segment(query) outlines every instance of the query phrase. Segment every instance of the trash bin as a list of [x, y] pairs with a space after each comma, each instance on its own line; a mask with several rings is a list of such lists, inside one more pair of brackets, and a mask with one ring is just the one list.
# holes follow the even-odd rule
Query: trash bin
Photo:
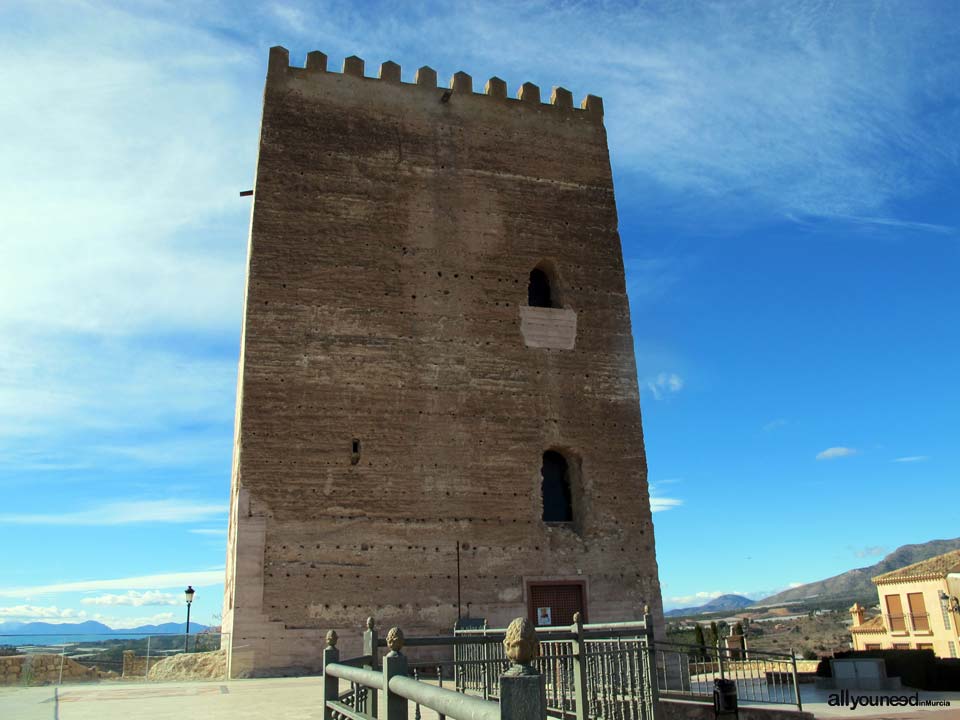
[[725, 679], [714, 679], [713, 699], [715, 715], [726, 714], [738, 714], [738, 709], [737, 688], [734, 681]]

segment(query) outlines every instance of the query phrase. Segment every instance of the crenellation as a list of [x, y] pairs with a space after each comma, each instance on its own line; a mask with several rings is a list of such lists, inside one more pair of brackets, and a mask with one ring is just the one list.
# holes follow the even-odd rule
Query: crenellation
[[387, 61], [381, 64], [379, 72], [379, 79], [387, 82], [400, 83], [401, 81], [401, 66], [393, 61]]
[[588, 94], [581, 103], [581, 108], [600, 118], [602, 118], [604, 114], [603, 102], [601, 97]]
[[451, 78], [449, 88], [455, 92], [460, 93], [473, 93], [473, 85], [472, 76], [462, 71], [457, 71]]
[[282, 75], [290, 65], [289, 58], [289, 52], [285, 47], [279, 46], [274, 46], [269, 49], [268, 64], [268, 70], [267, 74], [269, 78]]
[[327, 69], [327, 64], [328, 60], [327, 55], [319, 51], [312, 51], [307, 54], [305, 66], [305, 69], [309, 71], [321, 71], [325, 72]]
[[[487, 81], [482, 94], [495, 99], [512, 101], [508, 106], [517, 101], [517, 107], [531, 108], [546, 104], [574, 114], [581, 113], [594, 116], [594, 121], [602, 121], [603, 107], [601, 98], [588, 94], [578, 108], [574, 106], [571, 92], [561, 87], [554, 87], [549, 103], [544, 103], [541, 98], [540, 87], [527, 81], [519, 87], [516, 98], [509, 98], [506, 82], [495, 75]], [[368, 78], [365, 74], [365, 60], [353, 54], [343, 60], [341, 74], [367, 80], [378, 80], [395, 85], [413, 85], [429, 88], [438, 88], [437, 72], [429, 66], [422, 66], [416, 71], [413, 83], [404, 83], [401, 76], [402, 70], [400, 64], [387, 60], [380, 65], [377, 78]], [[330, 73], [327, 55], [319, 51], [308, 52], [304, 69], [290, 66], [288, 49], [280, 46], [270, 48], [268, 79], [278, 79], [287, 74], [297, 77], [308, 77], [301, 74], [305, 69], [308, 73], [325, 74]], [[472, 75], [459, 70], [451, 76], [447, 91], [465, 95], [474, 95]]]
[[415, 78], [415, 85], [422, 86], [433, 88], [437, 88], [437, 72], [432, 68], [428, 66], [422, 66], [417, 70]]
[[364, 77], [365, 63], [363, 59], [353, 55], [344, 59], [343, 64], [343, 74], [361, 78]]
[[550, 103], [561, 110], [573, 110], [573, 100], [572, 93], [568, 90], [562, 87], [554, 87], [552, 90]]
[[502, 99], [507, 99], [507, 86], [506, 82], [498, 77], [494, 76], [488, 80], [485, 86], [485, 94], [491, 97]]
[[517, 99], [523, 102], [535, 103], [540, 104], [540, 88], [535, 84], [529, 82], [525, 82], [519, 87], [517, 95]]

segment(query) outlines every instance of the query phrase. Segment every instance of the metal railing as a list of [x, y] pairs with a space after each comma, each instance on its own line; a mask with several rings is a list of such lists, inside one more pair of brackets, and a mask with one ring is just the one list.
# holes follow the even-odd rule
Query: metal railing
[[[489, 713], [501, 713], [490, 717], [510, 717], [511, 704], [505, 700], [521, 681], [506, 672], [511, 666], [503, 645], [509, 629], [456, 630], [454, 636], [412, 637], [405, 640], [406, 647], [452, 647], [454, 659], [409, 665], [404, 657], [404, 673], [413, 675], [392, 685], [374, 681], [379, 649], [387, 645], [369, 621], [364, 637], [364, 655], [341, 663], [325, 652], [325, 661], [332, 663], [324, 674], [329, 685], [326, 707], [330, 710], [329, 718], [381, 718], [386, 689], [414, 703], [414, 718], [421, 718], [421, 705], [453, 720], [469, 710], [465, 717], [487, 717]], [[535, 628], [539, 655], [528, 664], [543, 692], [545, 716], [578, 720], [613, 718], [620, 720], [652, 720], [655, 697], [654, 678], [648, 662], [652, 627], [648, 614], [643, 622], [632, 622], [583, 625], [578, 616], [572, 626]], [[332, 678], [351, 683], [346, 691], [333, 696], [335, 689]], [[452, 680], [452, 691], [443, 687], [444, 676]], [[420, 681], [424, 677], [436, 678], [437, 686]]]
[[[563, 720], [653, 720], [655, 704], [659, 698], [712, 702], [716, 679], [733, 682], [740, 702], [802, 707], [795, 656], [787, 654], [654, 641], [650, 615], [641, 622], [581, 624], [578, 617], [572, 626], [535, 628], [539, 655], [529, 663], [543, 687], [546, 716]], [[421, 718], [421, 706], [453, 720], [462, 717], [499, 717], [505, 695], [504, 682], [512, 682], [504, 672], [512, 665], [503, 648], [507, 628], [457, 629], [453, 636], [408, 637], [405, 647], [451, 647], [454, 659], [410, 664], [403, 655], [403, 681], [386, 679], [386, 664], [379, 668], [378, 657], [388, 641], [379, 637], [371, 619], [363, 638], [363, 656], [342, 662], [325, 652], [328, 718], [382, 718], [391, 693], [413, 704], [414, 718]], [[339, 693], [339, 682], [350, 682], [349, 688]], [[443, 688], [444, 678], [452, 682], [452, 689]]]
[[911, 613], [909, 615], [911, 626], [914, 632], [930, 632], [929, 613]]
[[[27, 687], [37, 685], [63, 685], [94, 682], [103, 683], [127, 680], [156, 680], [149, 672], [162, 661], [172, 656], [217, 651], [223, 647], [223, 634], [204, 631], [187, 636], [181, 633], [144, 633], [116, 631], [112, 633], [62, 633], [54, 635], [20, 634], [0, 634], [0, 662], [3, 666], [4, 684]], [[181, 666], [177, 672], [181, 675], [190, 671]], [[169, 679], [192, 679], [184, 676]]]
[[[395, 627], [387, 637], [391, 651], [383, 658], [381, 671], [374, 670], [370, 664], [376, 662], [378, 639], [371, 622], [364, 636], [364, 645], [374, 653], [340, 663], [336, 633], [328, 633], [323, 658], [323, 720], [408, 720], [410, 702], [415, 704], [415, 717], [419, 719], [421, 706], [435, 712], [443, 720], [546, 720], [542, 678], [527, 665], [522, 672], [500, 679], [504, 700], [499, 703], [428, 684], [410, 676], [407, 658], [400, 651], [404, 644], [403, 634]], [[346, 692], [340, 692], [340, 681], [346, 681], [351, 684]]]
[[[577, 618], [570, 627], [538, 627], [539, 656], [533, 663], [545, 679], [547, 707], [551, 717], [587, 719], [611, 717], [633, 720], [651, 720], [655, 693], [648, 660], [652, 639], [652, 620], [647, 614], [644, 621], [597, 624], [581, 624]], [[464, 692], [475, 692], [486, 698], [499, 698], [500, 692], [497, 681], [507, 661], [503, 653], [504, 628], [503, 629], [456, 630], [455, 635], [460, 641], [454, 647], [457, 688]]]
[[887, 626], [892, 633], [907, 633], [908, 631], [906, 625], [906, 616], [902, 614], [883, 614], [886, 620]]
[[790, 654], [728, 648], [702, 646], [665, 642], [654, 642], [654, 665], [656, 669], [656, 682], [658, 693], [664, 697], [672, 695], [685, 698], [713, 699], [714, 680], [727, 680], [735, 683], [740, 702], [794, 705], [802, 711], [802, 703], [797, 676], [796, 658]]

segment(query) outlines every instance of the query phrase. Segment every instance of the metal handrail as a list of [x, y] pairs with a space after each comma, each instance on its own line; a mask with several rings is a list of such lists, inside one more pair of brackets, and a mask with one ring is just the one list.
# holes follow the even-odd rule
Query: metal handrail
[[397, 675], [389, 679], [389, 690], [406, 699], [443, 715], [461, 720], [500, 720], [500, 707], [498, 703], [433, 686], [403, 675]]
[[[727, 655], [732, 654], [746, 654], [751, 657], [760, 656], [773, 658], [778, 661], [788, 662], [795, 657], [789, 653], [780, 653], [769, 651], [762, 651], [751, 649], [746, 650], [726, 648], [720, 648], [720, 652]], [[654, 640], [652, 644], [656, 647], [672, 647], [688, 649], [694, 653], [716, 653], [718, 649], [714, 646]]]
[[383, 675], [379, 672], [365, 669], [349, 665], [338, 663], [330, 663], [325, 669], [326, 674], [374, 689], [379, 690], [383, 690]]

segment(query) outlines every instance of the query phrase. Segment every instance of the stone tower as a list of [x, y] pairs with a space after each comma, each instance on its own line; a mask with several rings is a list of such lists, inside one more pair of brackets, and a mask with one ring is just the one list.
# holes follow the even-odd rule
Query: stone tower
[[319, 665], [324, 631], [337, 629], [348, 654], [368, 614], [412, 633], [450, 632], [459, 612], [501, 627], [520, 614], [540, 623], [565, 624], [577, 608], [591, 621], [638, 619], [645, 603], [662, 619], [631, 327], [601, 99], [589, 95], [578, 109], [569, 91], [557, 87], [545, 103], [537, 86], [526, 82], [513, 100], [503, 80], [491, 78], [481, 93], [461, 71], [442, 89], [432, 68], [420, 68], [413, 83], [401, 82], [400, 66], [387, 61], [373, 79], [356, 56], [345, 59], [341, 73], [328, 71], [326, 55], [310, 52], [305, 68], [290, 67], [285, 48], [270, 50], [253, 205], [238, 392], [223, 628], [230, 636], [231, 677]]

